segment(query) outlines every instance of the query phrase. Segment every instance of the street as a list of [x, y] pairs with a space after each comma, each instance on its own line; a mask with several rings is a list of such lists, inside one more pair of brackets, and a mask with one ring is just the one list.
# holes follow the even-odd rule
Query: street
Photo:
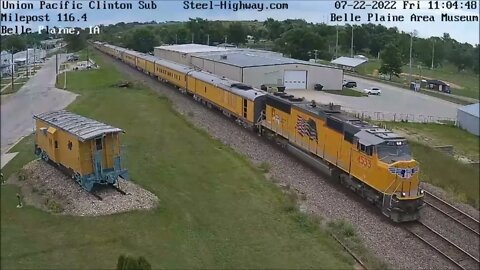
[[357, 82], [356, 90], [361, 91], [366, 88], [373, 87], [379, 87], [382, 91], [380, 96], [357, 97], [329, 94], [321, 91], [301, 90], [286, 90], [291, 94], [300, 97], [304, 97], [308, 100], [315, 100], [321, 103], [333, 103], [342, 105], [342, 108], [348, 111], [362, 113], [378, 120], [395, 120], [408, 118], [409, 121], [421, 122], [427, 119], [445, 119], [454, 120], [456, 117], [456, 109], [462, 105], [453, 103], [437, 98], [418, 93], [390, 85], [361, 78], [345, 75], [345, 80]]
[[[75, 100], [76, 95], [70, 92], [55, 88], [55, 55], [45, 62], [45, 64], [34, 77], [33, 77], [17, 92], [6, 96], [2, 96], [1, 107], [1, 148], [2, 158], [4, 158], [3, 154], [14, 144], [21, 138], [32, 133], [34, 129], [34, 124], [33, 115], [48, 111], [62, 109]], [[66, 60], [66, 55], [58, 55], [58, 65]]]

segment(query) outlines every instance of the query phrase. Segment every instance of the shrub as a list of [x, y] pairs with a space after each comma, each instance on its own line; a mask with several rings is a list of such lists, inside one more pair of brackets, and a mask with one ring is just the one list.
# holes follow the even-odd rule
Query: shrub
[[117, 266], [116, 269], [119, 270], [151, 270], [152, 268], [149, 262], [142, 256], [138, 257], [138, 259], [130, 256], [120, 255], [117, 262]]

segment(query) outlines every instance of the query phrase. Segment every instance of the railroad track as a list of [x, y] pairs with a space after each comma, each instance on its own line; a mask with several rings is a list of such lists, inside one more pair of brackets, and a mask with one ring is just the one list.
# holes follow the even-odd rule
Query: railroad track
[[478, 259], [446, 238], [430, 227], [420, 221], [411, 223], [405, 225], [405, 229], [413, 235], [434, 249], [440, 254], [446, 258], [461, 269], [479, 269], [480, 263]]
[[478, 220], [462, 211], [454, 206], [429, 192], [425, 191], [425, 195], [424, 200], [426, 204], [432, 208], [448, 217], [478, 236], [480, 236], [480, 224]]

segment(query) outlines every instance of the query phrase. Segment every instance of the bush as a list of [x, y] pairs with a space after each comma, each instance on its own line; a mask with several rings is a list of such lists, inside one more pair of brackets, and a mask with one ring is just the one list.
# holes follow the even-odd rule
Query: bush
[[151, 270], [152, 268], [149, 262], [142, 256], [138, 257], [138, 259], [137, 259], [133, 257], [122, 255], [120, 255], [117, 262], [117, 266], [116, 269], [119, 270]]

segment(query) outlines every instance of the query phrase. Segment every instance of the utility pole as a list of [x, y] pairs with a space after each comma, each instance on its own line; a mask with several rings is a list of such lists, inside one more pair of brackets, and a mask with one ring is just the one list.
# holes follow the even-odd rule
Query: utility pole
[[56, 51], [55, 54], [56, 58], [55, 56], [55, 61], [56, 69], [55, 67], [56, 75], [56, 83], [58, 83], [58, 51]]
[[179, 43], [178, 42], [178, 34], [175, 34], [175, 44]]
[[354, 43], [353, 38], [354, 38], [353, 34], [354, 26], [352, 25], [351, 40], [351, 56], [353, 59], [353, 45]]
[[432, 59], [431, 68], [433, 71], [434, 67], [434, 54], [435, 44], [435, 40], [433, 40], [432, 55]]
[[11, 89], [13, 93], [14, 90], [14, 50], [12, 46], [11, 51]]
[[210, 42], [209, 38], [209, 34], [207, 34], [207, 45], [209, 45], [209, 40]]
[[191, 42], [193, 45], [194, 41], [194, 33], [192, 33], [192, 37]]
[[225, 34], [224, 41], [224, 42], [226, 48], [227, 41], [227, 37]]
[[317, 62], [317, 54], [318, 50], [316, 48], [314, 51], [315, 61], [316, 64]]
[[[64, 73], [64, 88], [66, 91], [67, 87], [67, 70], [65, 69], [63, 73]], [[68, 49], [66, 46], [65, 52], [66, 50], [66, 55], [68, 55]], [[88, 64], [87, 65], [88, 67]]]
[[34, 58], [33, 69], [35, 72], [36, 66], [36, 46], [38, 45], [35, 45], [33, 49], [34, 49]]
[[27, 43], [26, 54], [26, 75], [28, 79], [29, 75], [29, 58], [28, 60], [29, 56], [28, 58], [29, 45]]
[[335, 55], [335, 59], [339, 58], [338, 57], [338, 37], [339, 37], [338, 33], [339, 35], [338, 30], [338, 25], [337, 23], [336, 30], [336, 40]]
[[417, 30], [414, 30], [411, 34], [410, 49], [410, 53], [409, 70], [409, 86], [412, 81], [412, 53], [413, 41], [413, 37], [416, 33], [414, 32]]

